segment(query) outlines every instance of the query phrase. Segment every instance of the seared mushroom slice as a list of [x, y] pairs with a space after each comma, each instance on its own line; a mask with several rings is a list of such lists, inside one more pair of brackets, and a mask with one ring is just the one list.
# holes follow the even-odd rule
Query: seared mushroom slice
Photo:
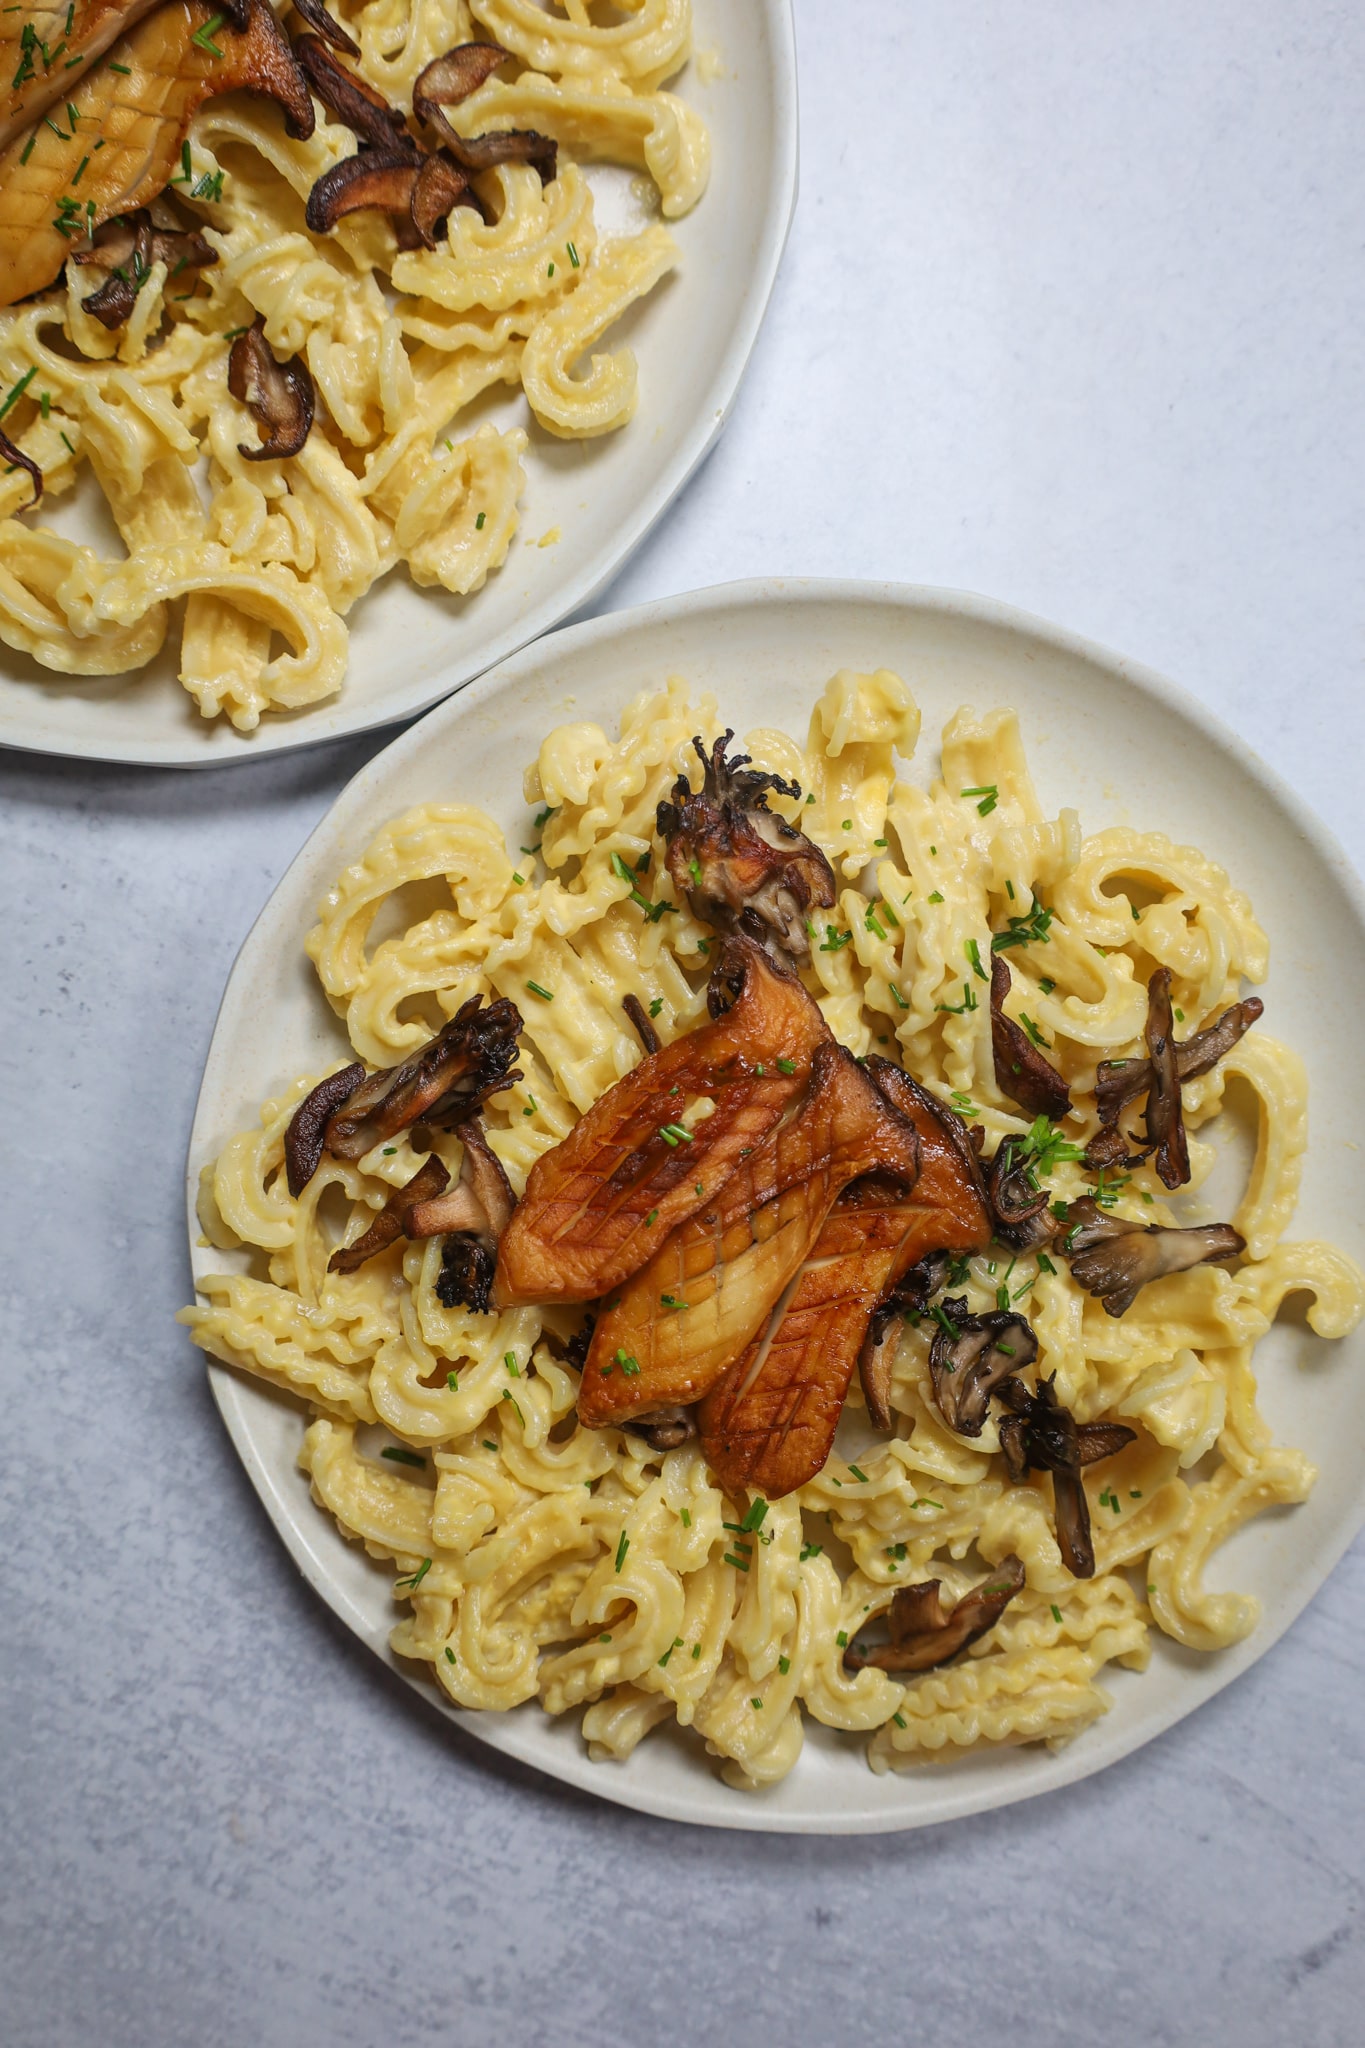
[[999, 1421], [1000, 1443], [1012, 1481], [1018, 1485], [1030, 1469], [1047, 1470], [1053, 1474], [1056, 1530], [1065, 1567], [1077, 1578], [1094, 1577], [1095, 1565], [1088, 1504], [1080, 1476], [1082, 1468], [1118, 1452], [1137, 1437], [1135, 1431], [1123, 1424], [1078, 1424], [1055, 1396], [1055, 1373], [1039, 1383], [1035, 1394], [1013, 1377], [1001, 1382], [995, 1392], [1011, 1412]]
[[78, 266], [93, 265], [108, 272], [104, 284], [84, 302], [84, 308], [112, 331], [126, 322], [155, 261], [165, 262], [169, 276], [216, 265], [218, 254], [197, 231], [157, 226], [148, 210], [141, 208], [128, 215], [116, 216], [98, 226], [89, 247], [74, 252], [73, 259]]
[[400, 243], [409, 238], [415, 247], [418, 237], [411, 211], [421, 164], [418, 154], [403, 142], [361, 149], [357, 155], [341, 160], [320, 176], [310, 191], [305, 212], [306, 225], [317, 234], [329, 232], [345, 216], [361, 210], [379, 210], [394, 216]]
[[923, 1311], [931, 1298], [942, 1286], [951, 1262], [947, 1251], [934, 1251], [910, 1268], [873, 1309], [858, 1359], [859, 1376], [871, 1421], [880, 1431], [893, 1428], [893, 1418], [889, 1401], [891, 1376], [904, 1318]]
[[1017, 1556], [1007, 1555], [983, 1582], [964, 1595], [947, 1615], [940, 1604], [941, 1581], [936, 1579], [896, 1589], [888, 1614], [890, 1642], [867, 1651], [851, 1645], [844, 1653], [845, 1668], [855, 1671], [871, 1667], [898, 1674], [924, 1671], [948, 1664], [994, 1627], [1025, 1582], [1025, 1568]]
[[464, 1148], [460, 1174], [454, 1188], [409, 1210], [407, 1220], [408, 1235], [417, 1238], [446, 1234], [441, 1271], [436, 1283], [437, 1296], [447, 1308], [461, 1303], [479, 1312], [489, 1312], [499, 1242], [515, 1209], [515, 1197], [499, 1160], [490, 1148], [477, 1115], [459, 1126]]
[[4, 432], [0, 429], [0, 461], [10, 468], [21, 468], [27, 472], [33, 484], [34, 494], [29, 504], [29, 510], [36, 506], [43, 496], [44, 482], [42, 471], [37, 462], [14, 444]]
[[669, 798], [658, 805], [657, 827], [666, 844], [666, 863], [679, 895], [685, 893], [695, 916], [725, 931], [743, 930], [766, 946], [781, 966], [810, 958], [807, 918], [812, 909], [832, 907], [836, 897], [836, 881], [825, 855], [802, 833], [766, 806], [769, 790], [799, 799], [800, 787], [777, 775], [750, 769], [748, 756], [725, 757], [733, 732], [727, 729], [708, 755], [699, 736], [692, 741], [703, 768], [703, 787], [694, 793], [685, 774], [679, 776]]
[[1184, 1128], [1172, 1013], [1170, 969], [1159, 966], [1148, 983], [1149, 1004], [1146, 1035], [1152, 1074], [1146, 1113], [1148, 1142], [1154, 1147], [1157, 1171], [1165, 1187], [1173, 1190], [1190, 1180], [1188, 1145]]
[[294, 10], [321, 36], [336, 48], [351, 56], [360, 56], [359, 46], [345, 29], [328, 12], [319, 0], [290, 0]]
[[356, 1062], [324, 1078], [298, 1106], [285, 1132], [284, 1149], [289, 1193], [297, 1200], [319, 1166], [324, 1148], [327, 1126], [331, 1118], [349, 1098], [365, 1078], [363, 1063]]
[[649, 1056], [659, 1052], [661, 1042], [639, 998], [630, 992], [622, 999], [622, 1007], [640, 1039], [645, 1055]]
[[941, 1325], [930, 1347], [929, 1364], [935, 1400], [947, 1425], [959, 1434], [978, 1437], [987, 1414], [991, 1394], [1007, 1376], [1023, 1370], [1037, 1358], [1038, 1341], [1026, 1319], [1008, 1310], [978, 1316], [969, 1313], [965, 1297], [947, 1298], [935, 1313]]
[[1093, 1296], [1100, 1298], [1107, 1315], [1121, 1318], [1144, 1285], [1166, 1275], [1189, 1270], [1199, 1264], [1237, 1256], [1245, 1250], [1245, 1238], [1227, 1223], [1192, 1227], [1147, 1226], [1105, 1215], [1089, 1196], [1070, 1205], [1064, 1250], [1075, 1278]]
[[482, 994], [471, 997], [434, 1038], [400, 1066], [377, 1072], [363, 1081], [329, 1122], [325, 1146], [336, 1157], [354, 1159], [420, 1120], [438, 1129], [454, 1129], [475, 1113], [486, 1099], [523, 1078], [515, 1066], [522, 1019], [514, 1003], [504, 997], [484, 1007]]
[[[1133, 1156], [1117, 1124], [1125, 1105], [1151, 1092], [1154, 1077], [1151, 1059], [1133, 1059], [1100, 1062], [1096, 1072], [1095, 1092], [1100, 1128], [1087, 1149], [1084, 1164], [1093, 1168], [1114, 1166], [1145, 1155], [1146, 1147]], [[1174, 1046], [1176, 1075], [1180, 1084], [1199, 1077], [1212, 1070], [1261, 1016], [1265, 1006], [1259, 998], [1249, 997], [1226, 1010], [1208, 1027]]]
[[467, 176], [443, 151], [426, 156], [421, 164], [409, 204], [410, 220], [423, 247], [435, 249], [437, 240], [436, 227], [445, 221], [455, 205], [469, 201], [469, 181]]
[[499, 66], [509, 60], [509, 53], [492, 43], [471, 43], [458, 46], [425, 67], [413, 84], [413, 109], [416, 116], [437, 128], [458, 164], [471, 174], [507, 162], [524, 162], [535, 166], [544, 184], [552, 182], [557, 172], [557, 143], [534, 131], [506, 130], [472, 138], [461, 137], [442, 109], [458, 104], [474, 93]]
[[404, 113], [390, 105], [375, 88], [340, 62], [316, 35], [303, 34], [294, 39], [293, 52], [313, 92], [342, 123], [351, 129], [362, 141], [379, 149], [405, 145], [411, 161], [416, 162], [420, 154], [416, 143], [407, 135]]
[[1021, 1145], [1012, 1137], [1003, 1139], [987, 1168], [986, 1183], [997, 1239], [1017, 1254], [1034, 1251], [1052, 1242], [1060, 1227], [1051, 1210], [1048, 1190], [1039, 1186]]
[[349, 1274], [401, 1237], [419, 1235], [409, 1225], [409, 1214], [414, 1207], [430, 1202], [448, 1183], [449, 1175], [442, 1161], [433, 1153], [403, 1187], [394, 1191], [367, 1231], [350, 1245], [339, 1248], [329, 1260], [328, 1271]]
[[565, 1361], [581, 1374], [585, 1367], [597, 1318], [595, 1311], [590, 1310], [578, 1330], [565, 1344]]
[[1032, 1042], [1024, 1030], [1004, 1014], [1004, 1003], [1012, 984], [1010, 971], [1001, 952], [992, 955], [990, 1002], [995, 1078], [1001, 1092], [1035, 1118], [1042, 1114], [1057, 1123], [1071, 1110], [1068, 1084]]
[[304, 447], [314, 419], [315, 395], [311, 374], [301, 355], [280, 364], [265, 339], [263, 318], [259, 314], [254, 324], [233, 341], [228, 364], [228, 387], [233, 396], [246, 405], [263, 436], [258, 448], [239, 442], [238, 452], [245, 460], [260, 461], [293, 457]]
[[676, 1448], [697, 1436], [697, 1428], [692, 1408], [685, 1406], [671, 1406], [660, 1408], [627, 1420], [622, 1427], [644, 1439], [653, 1450], [663, 1452]]

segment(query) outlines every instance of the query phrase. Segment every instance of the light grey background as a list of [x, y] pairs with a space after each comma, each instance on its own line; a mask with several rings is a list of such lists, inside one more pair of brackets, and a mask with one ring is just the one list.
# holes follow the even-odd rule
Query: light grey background
[[[3, 756], [4, 969], [3, 1597], [0, 1613], [0, 2036], [9, 2048], [265, 2048], [708, 2043], [820, 2044], [882, 2039], [1343, 2048], [1362, 2039], [1364, 1548], [1358, 1544], [1301, 1622], [1247, 1678], [1147, 1752], [1056, 1797], [921, 1835], [832, 1842], [686, 1830], [567, 1793], [456, 1739], [345, 1634], [295, 1579], [216, 1422], [198, 1356], [169, 1319], [187, 1287], [180, 1184], [184, 1140], [218, 995], [240, 938], [303, 838], [374, 741], [205, 776], [133, 773]], [[1360, 788], [1365, 275], [1361, 265], [1365, 11], [1293, 0], [1054, 0], [1046, 8], [952, 0], [799, 0], [804, 190], [783, 278], [727, 438], [609, 599], [615, 605], [743, 575], [791, 572], [895, 577], [985, 590], [1091, 635], [1182, 680], [1274, 762], [1365, 864]]]

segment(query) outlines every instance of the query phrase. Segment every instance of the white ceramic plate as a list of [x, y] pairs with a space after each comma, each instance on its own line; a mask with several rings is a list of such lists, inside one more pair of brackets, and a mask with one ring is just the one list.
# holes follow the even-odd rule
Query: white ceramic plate
[[[1318, 1110], [1294, 1235], [1326, 1236], [1365, 1259], [1365, 1215], [1355, 1137], [1365, 1126], [1357, 1021], [1365, 1007], [1365, 910], [1359, 885], [1333, 841], [1262, 764], [1174, 686], [1077, 638], [982, 598], [888, 585], [798, 581], [743, 584], [664, 601], [564, 630], [504, 663], [394, 742], [358, 775], [299, 854], [245, 943], [228, 984], [208, 1060], [189, 1153], [190, 1244], [198, 1170], [276, 1088], [339, 1053], [345, 1043], [301, 949], [329, 883], [391, 815], [415, 803], [472, 797], [490, 810], [513, 844], [526, 819], [520, 777], [548, 726], [567, 717], [615, 725], [623, 701], [677, 673], [712, 693], [738, 732], [775, 724], [803, 737], [813, 699], [835, 669], [891, 667], [908, 680], [924, 712], [924, 737], [910, 777], [926, 782], [937, 766], [936, 733], [959, 703], [1017, 708], [1044, 809], [1077, 804], [1086, 830], [1128, 821], [1201, 846], [1248, 890], [1273, 943], [1266, 1023], [1306, 1058]], [[1241, 1646], [1206, 1660], [1159, 1639], [1145, 1675], [1106, 1668], [1113, 1710], [1065, 1750], [1016, 1749], [898, 1777], [870, 1774], [861, 1740], [806, 1723], [806, 1749], [782, 1785], [756, 1795], [726, 1788], [695, 1736], [652, 1734], [625, 1764], [591, 1764], [574, 1715], [554, 1723], [533, 1703], [507, 1715], [452, 1713], [435, 1687], [404, 1668], [404, 1678], [477, 1737], [559, 1778], [640, 1810], [713, 1825], [822, 1833], [903, 1829], [1002, 1804], [1074, 1781], [1123, 1756], [1196, 1708], [1262, 1655], [1302, 1609], [1365, 1519], [1358, 1446], [1365, 1437], [1365, 1332], [1334, 1346], [1287, 1319], [1257, 1349], [1265, 1410], [1278, 1437], [1305, 1448], [1322, 1472], [1308, 1505], [1263, 1516], [1216, 1554], [1209, 1583], [1256, 1591], [1265, 1606], [1260, 1628]], [[295, 1562], [331, 1607], [383, 1659], [394, 1616], [389, 1579], [315, 1507], [294, 1461], [305, 1423], [289, 1401], [215, 1363], [212, 1388], [239, 1454]], [[222, 1264], [223, 1254], [193, 1250], [198, 1271]]]
[[[559, 442], [536, 427], [519, 389], [475, 409], [470, 418], [525, 426], [530, 434], [519, 530], [504, 567], [467, 599], [415, 588], [400, 567], [356, 604], [350, 616], [350, 664], [339, 695], [313, 708], [265, 716], [255, 734], [238, 734], [225, 719], [203, 721], [176, 678], [179, 637], [174, 625], [158, 661], [128, 677], [62, 678], [0, 645], [0, 744], [47, 753], [157, 765], [218, 766], [411, 718], [590, 602], [622, 567], [710, 449], [732, 406], [769, 299], [794, 209], [797, 177], [797, 98], [790, 0], [695, 0], [695, 59], [675, 83], [711, 129], [712, 167], [710, 189], [690, 216], [669, 225], [681, 248], [680, 267], [608, 336], [608, 347], [628, 341], [641, 366], [639, 412], [623, 431], [586, 443]], [[629, 174], [612, 166], [587, 166], [602, 227], [620, 233], [645, 220]], [[87, 505], [60, 505], [49, 516], [53, 527], [107, 551], [118, 537], [85, 525]], [[562, 538], [543, 549], [535, 543], [557, 527]]]

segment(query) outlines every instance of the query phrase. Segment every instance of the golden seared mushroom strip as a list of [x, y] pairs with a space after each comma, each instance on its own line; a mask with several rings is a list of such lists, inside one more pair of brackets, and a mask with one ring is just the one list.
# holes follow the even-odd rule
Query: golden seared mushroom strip
[[1142, 1288], [1153, 1280], [1188, 1270], [1197, 1265], [1239, 1256], [1246, 1249], [1244, 1237], [1227, 1223], [1180, 1228], [1157, 1225], [1148, 1226], [1102, 1211], [1092, 1197], [1085, 1197], [1068, 1206], [1063, 1252], [1078, 1283], [1101, 1302], [1108, 1316], [1122, 1318]]
[[578, 1413], [585, 1425], [600, 1426], [673, 1403], [687, 1404], [703, 1397], [755, 1336], [797, 1274], [836, 1199], [848, 1183], [876, 1171], [909, 1183], [919, 1170], [914, 1130], [892, 1111], [845, 1049], [828, 1040], [815, 1053], [804, 1098], [795, 1103], [763, 1146], [741, 1161], [711, 1202], [676, 1230], [651, 1261], [631, 1278], [598, 1317], [580, 1387]]
[[1064, 1078], [1033, 1044], [1023, 1029], [1005, 1014], [1003, 1006], [1012, 984], [1011, 972], [1000, 952], [993, 955], [990, 984], [990, 1004], [995, 1080], [1001, 1092], [1033, 1118], [1043, 1115], [1058, 1123], [1071, 1109], [1069, 1089]]
[[73, 249], [100, 223], [157, 197], [173, 174], [191, 118], [206, 99], [244, 87], [277, 100], [285, 111], [287, 132], [299, 138], [312, 134], [316, 114], [306, 83], [266, 0], [250, 0], [246, 30], [240, 33], [224, 18], [209, 36], [204, 29], [222, 13], [199, 0], [169, 0], [120, 39], [75, 90], [64, 92], [78, 119], [45, 117], [13, 139], [0, 157], [0, 305], [10, 305], [54, 282]]
[[62, 100], [70, 99], [73, 88], [116, 38], [130, 31], [160, 0], [78, 0], [74, 7], [66, 0], [31, 0], [31, 4], [5, 7], [0, 13], [0, 79], [9, 81], [0, 104], [0, 150]]
[[333, 1253], [328, 1262], [328, 1271], [349, 1274], [403, 1236], [415, 1234], [410, 1227], [411, 1211], [431, 1203], [447, 1185], [449, 1176], [443, 1162], [432, 1154], [402, 1188], [394, 1190], [363, 1236]]
[[956, 1658], [994, 1627], [1012, 1599], [1025, 1585], [1024, 1565], [1016, 1556], [1008, 1555], [983, 1582], [966, 1593], [946, 1615], [939, 1599], [941, 1582], [936, 1579], [896, 1589], [888, 1615], [890, 1642], [867, 1651], [850, 1644], [844, 1655], [845, 1668], [854, 1671], [872, 1667], [900, 1675], [941, 1667]]
[[892, 1063], [874, 1056], [864, 1068], [894, 1112], [913, 1129], [919, 1149], [920, 1175], [909, 1188], [876, 1175], [849, 1188], [827, 1217], [793, 1294], [702, 1403], [699, 1419], [707, 1460], [731, 1493], [752, 1485], [772, 1500], [796, 1489], [821, 1470], [828, 1457], [855, 1363], [861, 1369], [871, 1417], [882, 1429], [892, 1427], [887, 1395], [902, 1312], [893, 1306], [874, 1334], [873, 1318], [887, 1290], [931, 1253], [979, 1250], [990, 1240], [991, 1226], [973, 1150], [959, 1119]]
[[809, 958], [808, 918], [812, 909], [832, 907], [836, 896], [835, 877], [824, 854], [805, 835], [767, 807], [769, 791], [799, 799], [800, 787], [778, 775], [751, 769], [748, 756], [725, 757], [733, 732], [728, 729], [707, 753], [698, 735], [692, 741], [703, 768], [703, 785], [695, 793], [681, 774], [668, 798], [657, 806], [657, 828], [666, 845], [666, 863], [679, 895], [685, 895], [696, 917], [723, 930], [743, 930], [763, 942], [782, 962]]
[[[589, 1301], [605, 1294], [642, 1266], [673, 1229], [711, 1201], [746, 1155], [757, 1151], [784, 1112], [807, 1088], [814, 1051], [830, 1038], [819, 1008], [796, 979], [776, 969], [758, 945], [742, 937], [725, 940], [711, 986], [712, 1020], [644, 1059], [593, 1104], [562, 1143], [536, 1161], [519, 1208], [501, 1246], [496, 1294], [499, 1304]], [[684, 1112], [698, 1099], [714, 1103], [712, 1112], [689, 1127]]]

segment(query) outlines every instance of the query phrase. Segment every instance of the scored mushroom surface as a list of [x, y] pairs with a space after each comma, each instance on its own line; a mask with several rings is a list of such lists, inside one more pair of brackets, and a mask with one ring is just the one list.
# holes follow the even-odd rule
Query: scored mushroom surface
[[1039, 1340], [1025, 1319], [1012, 1311], [998, 1311], [983, 1315], [969, 1314], [966, 1297], [951, 1297], [935, 1313], [940, 1325], [929, 1350], [929, 1366], [935, 1399], [946, 1424], [959, 1434], [978, 1437], [988, 1412], [990, 1396], [1005, 1377], [1023, 1370], [1037, 1358]]
[[734, 732], [727, 730], [707, 754], [699, 735], [692, 742], [703, 767], [703, 786], [694, 793], [685, 774], [680, 774], [670, 796], [658, 805], [657, 828], [666, 845], [666, 863], [679, 895], [685, 894], [696, 917], [724, 931], [743, 930], [766, 946], [781, 965], [810, 958], [807, 918], [812, 909], [833, 907], [836, 897], [835, 877], [824, 854], [801, 832], [767, 807], [769, 790], [799, 800], [800, 787], [775, 774], [751, 769], [748, 756], [725, 757]]
[[[1127, 1144], [1118, 1128], [1118, 1119], [1128, 1103], [1148, 1094], [1154, 1081], [1151, 1059], [1134, 1058], [1101, 1062], [1096, 1072], [1095, 1093], [1100, 1129], [1086, 1150], [1085, 1163], [1092, 1167], [1117, 1165], [1128, 1157]], [[1262, 1015], [1265, 1007], [1260, 998], [1248, 997], [1220, 1014], [1213, 1024], [1174, 1046], [1177, 1078], [1182, 1083], [1210, 1072]]]
[[1078, 1424], [1056, 1397], [1054, 1372], [1031, 1392], [1016, 1378], [1003, 1379], [994, 1391], [1010, 1412], [998, 1422], [1000, 1444], [1012, 1482], [1021, 1483], [1030, 1469], [1045, 1470], [1053, 1475], [1057, 1540], [1065, 1566], [1077, 1578], [1094, 1577], [1095, 1563], [1088, 1504], [1081, 1478], [1081, 1469], [1115, 1453], [1137, 1437], [1135, 1431], [1122, 1424]]
[[1230, 1225], [1220, 1224], [1180, 1228], [1158, 1225], [1147, 1226], [1103, 1213], [1091, 1197], [1070, 1204], [1063, 1250], [1075, 1279], [1115, 1318], [1123, 1316], [1142, 1287], [1161, 1277], [1189, 1270], [1200, 1264], [1235, 1257], [1245, 1250], [1245, 1238]]
[[1001, 952], [992, 955], [990, 1004], [995, 1077], [999, 1090], [1033, 1117], [1044, 1115], [1054, 1122], [1060, 1121], [1071, 1109], [1069, 1087], [1062, 1076], [1034, 1045], [1025, 1031], [1004, 1013], [1003, 1005], [1012, 985], [1012, 976]]
[[262, 436], [258, 448], [239, 442], [238, 453], [247, 461], [289, 458], [303, 449], [314, 419], [315, 395], [311, 374], [301, 355], [278, 363], [265, 338], [263, 317], [258, 315], [256, 321], [233, 341], [228, 364], [228, 386], [232, 395], [247, 406]]
[[965, 1593], [946, 1615], [940, 1601], [941, 1581], [935, 1579], [896, 1589], [888, 1614], [890, 1642], [867, 1651], [851, 1645], [844, 1653], [845, 1667], [854, 1671], [872, 1667], [893, 1673], [908, 1673], [937, 1668], [956, 1658], [994, 1627], [1025, 1582], [1024, 1564], [1014, 1555], [1007, 1555], [982, 1583]]

